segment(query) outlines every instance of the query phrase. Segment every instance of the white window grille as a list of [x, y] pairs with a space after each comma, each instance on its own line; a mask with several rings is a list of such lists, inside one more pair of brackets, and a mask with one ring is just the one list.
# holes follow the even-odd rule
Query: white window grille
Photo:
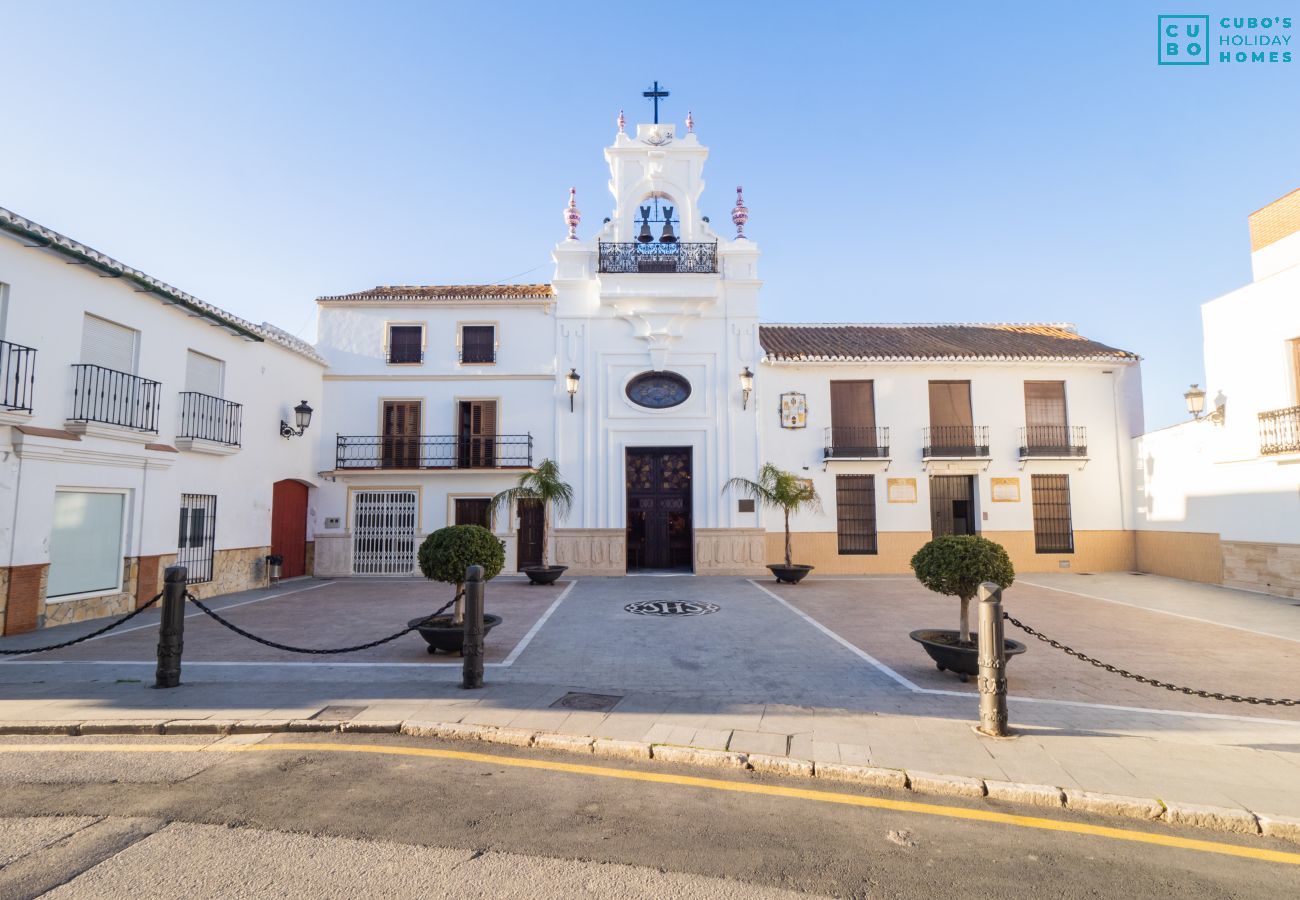
[[353, 572], [357, 575], [410, 575], [416, 570], [417, 492], [408, 490], [386, 491], [355, 491], [353, 514]]

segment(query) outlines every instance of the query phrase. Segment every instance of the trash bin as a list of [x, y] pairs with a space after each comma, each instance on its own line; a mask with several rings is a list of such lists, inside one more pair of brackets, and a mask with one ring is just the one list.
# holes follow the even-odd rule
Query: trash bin
[[269, 582], [273, 585], [279, 583], [281, 576], [281, 569], [283, 562], [283, 557], [279, 555], [269, 555], [264, 558], [268, 566], [269, 574]]

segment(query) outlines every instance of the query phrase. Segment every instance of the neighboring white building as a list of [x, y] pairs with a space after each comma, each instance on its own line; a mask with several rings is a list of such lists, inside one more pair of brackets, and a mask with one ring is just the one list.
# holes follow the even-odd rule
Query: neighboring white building
[[128, 611], [161, 590], [162, 570], [177, 560], [188, 567], [193, 591], [204, 596], [267, 584], [264, 557], [274, 550], [285, 557], [286, 576], [308, 572], [307, 490], [316, 483], [315, 436], [281, 438], [280, 425], [301, 401], [319, 408], [323, 362], [309, 345], [267, 325], [255, 326], [10, 211], [0, 208], [0, 634]]
[[[566, 212], [571, 236], [554, 247], [555, 274], [551, 285], [387, 287], [320, 299], [319, 350], [329, 360], [321, 435], [339, 435], [325, 458], [315, 542], [318, 574], [397, 574], [414, 570], [414, 549], [424, 534], [448, 523], [484, 521], [487, 500], [541, 458], [555, 458], [578, 495], [572, 514], [556, 523], [552, 558], [578, 575], [657, 570], [717, 574], [758, 574], [782, 556], [781, 520], [723, 489], [732, 476], [754, 477], [763, 461], [808, 474], [823, 498], [823, 511], [794, 521], [796, 559], [826, 573], [906, 572], [909, 558], [933, 533], [983, 532], [1005, 543], [1019, 569], [1130, 569], [1134, 564], [1127, 457], [1131, 437], [1142, 430], [1138, 358], [1089, 340], [1063, 325], [759, 325], [759, 246], [742, 234], [747, 212], [737, 189], [733, 236], [719, 235], [702, 210], [706, 148], [671, 124], [642, 124], [605, 149], [614, 208], [595, 237], [578, 240], [576, 202]], [[537, 560], [536, 515], [515, 509], [495, 522], [512, 567]]]
[[1141, 436], [1134, 444], [1138, 491], [1136, 499], [1138, 563], [1144, 570], [1300, 598], [1300, 240], [1300, 191], [1293, 192], [1250, 215], [1253, 282], [1202, 306], [1206, 384], [1203, 417]]

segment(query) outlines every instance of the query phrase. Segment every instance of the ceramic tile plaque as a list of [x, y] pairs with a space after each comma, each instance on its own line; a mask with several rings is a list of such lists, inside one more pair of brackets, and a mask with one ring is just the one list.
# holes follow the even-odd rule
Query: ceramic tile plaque
[[1021, 501], [1020, 486], [1020, 478], [991, 478], [991, 493], [993, 502], [1017, 502]]
[[806, 427], [807, 407], [805, 394], [797, 392], [787, 392], [780, 395], [780, 405], [781, 427], [787, 429], [801, 429]]
[[889, 503], [917, 503], [917, 486], [915, 478], [887, 478], [887, 498]]

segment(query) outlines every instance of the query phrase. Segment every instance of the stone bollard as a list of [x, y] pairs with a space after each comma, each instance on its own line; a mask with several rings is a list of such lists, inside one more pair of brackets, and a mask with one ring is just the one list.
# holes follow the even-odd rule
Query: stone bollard
[[483, 661], [484, 645], [484, 568], [473, 564], [466, 570], [464, 609], [464, 628], [462, 649], [463, 665], [462, 688], [475, 689], [483, 687], [484, 669]]
[[173, 688], [180, 685], [187, 576], [187, 568], [183, 566], [170, 566], [165, 571], [159, 635], [157, 649], [156, 688]]
[[990, 736], [1002, 737], [1007, 735], [1007, 696], [1006, 663], [1001, 588], [992, 582], [985, 582], [979, 587], [978, 624], [978, 687], [980, 699], [980, 718], [979, 731]]

